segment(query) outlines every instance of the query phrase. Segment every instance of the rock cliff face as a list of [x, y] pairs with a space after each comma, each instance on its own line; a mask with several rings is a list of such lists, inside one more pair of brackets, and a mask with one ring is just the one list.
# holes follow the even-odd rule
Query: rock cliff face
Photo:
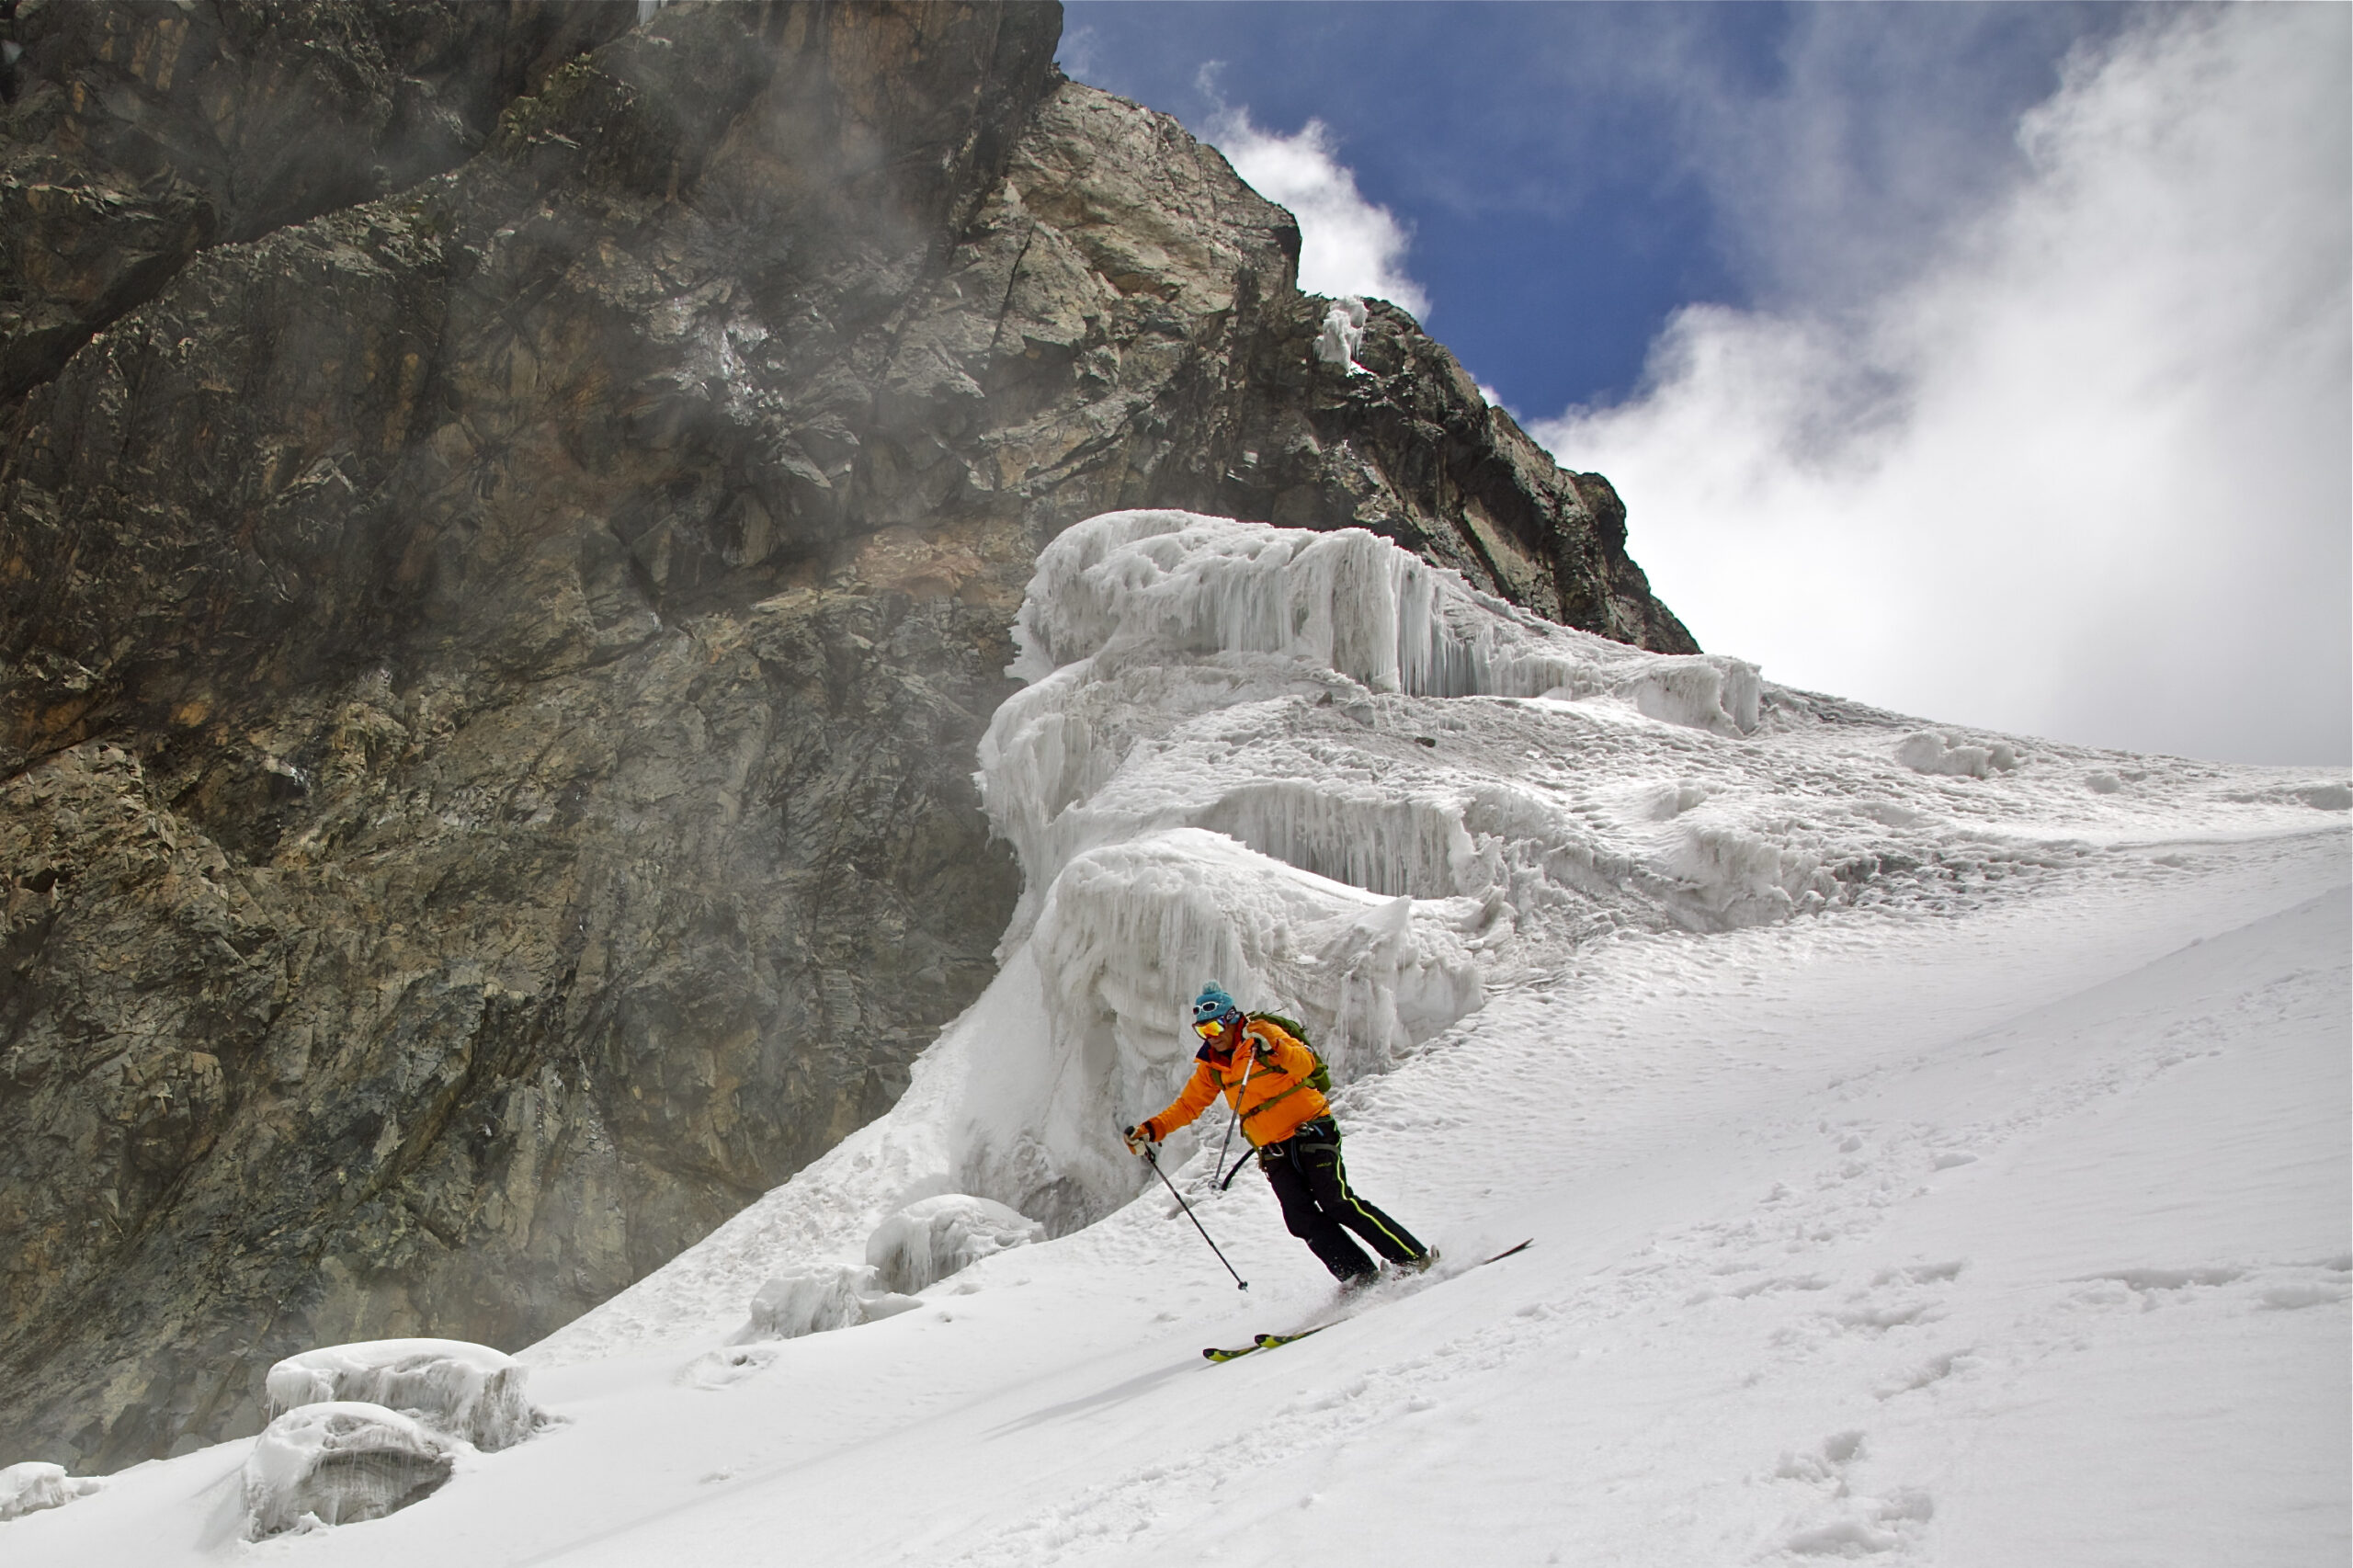
[[14, 0], [0, 49], [0, 97], [7, 105], [0, 160], [0, 397], [49, 379], [94, 332], [156, 293], [200, 247], [243, 240], [447, 170], [480, 149], [505, 105], [567, 58], [623, 32], [637, 15], [633, 0], [429, 0], [368, 6], [296, 0], [236, 5], [78, 4], [67, 0]]
[[1169, 119], [1059, 76], [1057, 7], [842, 5], [634, 7], [38, 5], [0, 9], [8, 104], [0, 166], [0, 1455], [102, 1470], [257, 1426], [262, 1371], [289, 1351], [358, 1337], [429, 1333], [518, 1347], [645, 1273], [892, 1101], [915, 1052], [981, 989], [1017, 887], [969, 782], [973, 742], [1006, 687], [1007, 623], [1038, 547], [1067, 522], [1115, 506], [1173, 505], [1310, 527], [1369, 526], [1547, 615], [1656, 649], [1693, 646], [1624, 552], [1624, 511], [1602, 479], [1561, 472], [1404, 313], [1375, 303], [1353, 375], [1312, 353], [1327, 304], [1295, 291], [1296, 226]]

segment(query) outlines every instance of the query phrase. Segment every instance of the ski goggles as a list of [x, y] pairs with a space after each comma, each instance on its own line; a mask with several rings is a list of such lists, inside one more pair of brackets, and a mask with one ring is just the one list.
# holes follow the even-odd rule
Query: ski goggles
[[1198, 1021], [1194, 1025], [1197, 1034], [1205, 1040], [1222, 1040], [1228, 1031], [1228, 1019], [1222, 1017], [1212, 1017]]

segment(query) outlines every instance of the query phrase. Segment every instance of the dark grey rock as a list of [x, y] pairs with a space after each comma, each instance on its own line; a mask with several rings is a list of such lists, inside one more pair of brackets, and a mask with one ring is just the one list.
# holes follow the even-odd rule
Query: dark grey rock
[[[1056, 6], [679, 6], [547, 74], [451, 171], [242, 239], [173, 244], [170, 277], [0, 410], [0, 1445], [95, 1471], [259, 1427], [263, 1372], [291, 1350], [370, 1337], [430, 1334], [517, 1348], [647, 1273], [892, 1102], [915, 1052], [982, 989], [1017, 889], [1010, 855], [989, 843], [970, 778], [974, 742], [1006, 689], [1007, 625], [1038, 547], [1069, 521], [1117, 506], [1184, 506], [1321, 528], [1363, 523], [1548, 616], [1665, 651], [1694, 646], [1625, 554], [1624, 510], [1603, 480], [1561, 472], [1402, 312], [1373, 305], [1354, 376], [1313, 356], [1325, 304], [1295, 291], [1296, 227], [1170, 119], [1058, 76]], [[300, 75], [237, 77], [231, 99], [267, 120]], [[314, 12], [238, 13], [266, 48]], [[85, 238], [101, 273], [131, 244], [94, 218]]]
[[507, 103], [540, 82], [555, 64], [624, 31], [637, 15], [634, 0], [415, 0], [400, 5], [348, 6], [324, 0], [14, 0], [0, 15], [0, 398], [50, 378], [96, 330], [155, 294], [202, 246], [244, 240], [456, 166], [476, 151]]

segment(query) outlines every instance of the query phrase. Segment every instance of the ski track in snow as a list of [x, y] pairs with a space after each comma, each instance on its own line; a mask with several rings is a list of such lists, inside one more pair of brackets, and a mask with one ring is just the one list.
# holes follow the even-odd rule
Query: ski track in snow
[[[1531, 1362], [1561, 1364], [1704, 1341], [1711, 1324], [1768, 1309], [1737, 1386], [1760, 1404], [1844, 1377], [1850, 1427], [1793, 1437], [1765, 1470], [1735, 1471], [1743, 1491], [1762, 1497], [1747, 1526], [1657, 1553], [1635, 1539], [1612, 1543], [1605, 1561], [1676, 1562], [1705, 1556], [1915, 1554], [1936, 1513], [1933, 1489], [1887, 1475], [1860, 1479], [1878, 1426], [1893, 1423], [1910, 1443], [1922, 1423], [1981, 1421], [2036, 1381], [2041, 1363], [2139, 1339], [2154, 1357], [2249, 1314], [2344, 1303], [2353, 1258], [2220, 1254], [2218, 1259], [2168, 1267], [2101, 1267], [2096, 1251], [2083, 1256], [2086, 1273], [2014, 1290], [1997, 1305], [1950, 1301], [1972, 1260], [1964, 1255], [1858, 1266], [1905, 1203], [1931, 1197], [1935, 1187], [2115, 1097], [2140, 1095], [2185, 1064], [2219, 1058], [2256, 1031], [2294, 1026], [2325, 1044], [2348, 1008], [2342, 969], [2327, 970], [2347, 941], [2341, 892], [2281, 919], [2320, 928], [2308, 949], [2313, 967], [2213, 998], [2211, 1012], [2139, 997], [2136, 976], [1961, 1041], [1938, 1056], [1985, 1059], [2041, 1044], [2080, 1018], [2087, 1028], [2072, 1040], [2086, 1060], [2024, 1105], [2001, 1105], [1991, 1118], [1942, 1122], [1888, 1118], [1889, 1100], [1915, 1108], [1925, 1077], [1958, 1075], [1917, 1058], [1869, 1070], [1827, 1096], [1841, 1113], [1743, 1129], [1748, 1138], [1777, 1143], [1803, 1180], [1775, 1182], [1743, 1217], [1710, 1221], [1652, 1240], [1637, 1258], [1402, 1360], [1340, 1370], [1332, 1385], [1270, 1409], [1233, 1446], [1146, 1464], [1044, 1511], [946, 1562], [970, 1565], [1115, 1561], [1131, 1544], [1140, 1562], [1169, 1536], [1195, 1542], [1221, 1511], [1221, 1480], [1282, 1470], [1313, 1450], [1351, 1446], [1466, 1403], [1462, 1381]], [[1636, 1463], [1611, 1453], [1598, 1479], [1612, 1494], [1681, 1474], [1661, 1449]], [[1703, 1375], [1691, 1399], [1738, 1397]], [[1544, 1413], [1529, 1409], [1516, 1425], [1524, 1437], [1543, 1430]], [[1631, 1320], [1632, 1343], [1611, 1344], [1608, 1325]], [[2136, 1321], [2155, 1312], [2192, 1320], [2188, 1327]], [[2278, 1558], [2297, 1561], [2294, 1532], [2281, 1531]], [[1490, 1025], [1521, 1040], [1541, 1038], [1538, 1028]], [[1583, 1534], [1568, 1560], [1594, 1553], [1596, 1539]], [[2235, 947], [2258, 948], [2272, 933], [2233, 937]], [[1688, 1496], [1665, 1512], [1697, 1522]], [[1316, 1346], [1328, 1361], [1345, 1357], [1326, 1337]], [[1675, 1448], [1695, 1436], [1676, 1426]]]
[[[2349, 878], [2344, 775], [2141, 758], [1948, 730], [1760, 685], [1736, 660], [1666, 661], [1542, 626], [1369, 543], [1159, 514], [1081, 526], [1043, 562], [1024, 625], [1033, 684], [991, 732], [991, 803], [1031, 879], [998, 984], [927, 1055], [900, 1107], [642, 1284], [523, 1356], [556, 1428], [494, 1455], [465, 1449], [442, 1492], [386, 1519], [246, 1545], [236, 1539], [244, 1440], [123, 1472], [93, 1496], [0, 1525], [8, 1562], [761, 1563], [1285, 1563], [1339, 1551], [1361, 1562], [2343, 1563], [2347, 1551]], [[1213, 961], [1224, 980], [1305, 1014], [1335, 1057], [1353, 1183], [1444, 1249], [1440, 1268], [1341, 1304], [1254, 1174], [1213, 1191], [1217, 1117], [1171, 1145], [1170, 1175], [1253, 1287], [1240, 1294], [1163, 1188], [1100, 1146], [1113, 1122], [1163, 1104], [1182, 1074], [1181, 998]], [[1061, 1239], [997, 1253], [926, 1289], [902, 1316], [784, 1342], [752, 1337], [746, 1303], [779, 1267], [861, 1259], [868, 1233], [909, 1199], [961, 1187], [1004, 1202], [1051, 1192]], [[1211, 1367], [1199, 1347], [1337, 1318], [1313, 1339]], [[1533, 1248], [1483, 1270], [1464, 1266], [1532, 1233]]]

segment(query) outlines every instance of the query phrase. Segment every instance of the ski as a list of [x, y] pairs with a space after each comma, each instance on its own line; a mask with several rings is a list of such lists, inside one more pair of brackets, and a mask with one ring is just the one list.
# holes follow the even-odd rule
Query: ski
[[[1251, 1344], [1233, 1347], [1209, 1346], [1202, 1349], [1203, 1358], [1213, 1363], [1223, 1363], [1261, 1350], [1279, 1347], [1310, 1336], [1336, 1324], [1322, 1324], [1293, 1333], [1281, 1335], [1263, 1333], [1255, 1335]], [[1526, 1250], [1534, 1241], [1531, 1237], [1470, 1266], [1474, 1268], [1498, 1262]]]
[[1323, 1324], [1289, 1335], [1257, 1334], [1250, 1345], [1234, 1347], [1206, 1347], [1201, 1354], [1211, 1362], [1224, 1362], [1264, 1349], [1269, 1349], [1302, 1339], [1334, 1325]]
[[1250, 1345], [1233, 1347], [1209, 1346], [1201, 1351], [1205, 1358], [1213, 1363], [1226, 1362], [1251, 1354], [1264, 1346], [1255, 1342]]

